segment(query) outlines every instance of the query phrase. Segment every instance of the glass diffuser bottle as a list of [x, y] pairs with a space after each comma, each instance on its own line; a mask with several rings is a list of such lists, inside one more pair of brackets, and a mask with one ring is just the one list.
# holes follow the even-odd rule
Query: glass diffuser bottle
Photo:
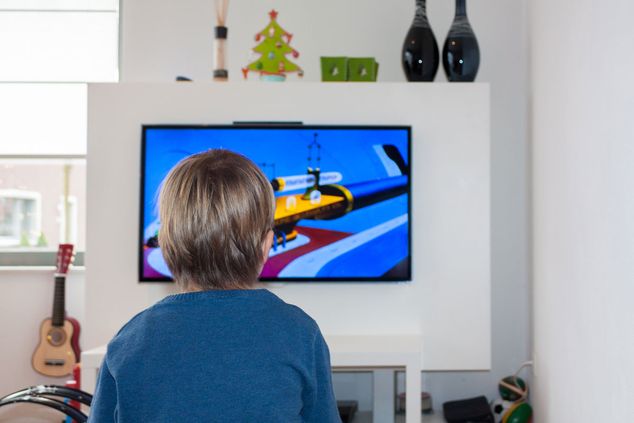
[[446, 74], [449, 81], [456, 82], [470, 82], [474, 81], [479, 68], [480, 60], [480, 53], [477, 40], [467, 17], [466, 10], [466, 0], [456, 0], [456, 8], [455, 17], [446, 39], [443, 49], [443, 66]]
[[402, 54], [402, 63], [404, 72], [408, 81], [433, 81], [437, 72], [439, 64], [439, 51], [437, 43], [427, 17], [426, 8], [426, 0], [416, 0], [416, 11], [414, 20], [407, 34], [403, 45]]

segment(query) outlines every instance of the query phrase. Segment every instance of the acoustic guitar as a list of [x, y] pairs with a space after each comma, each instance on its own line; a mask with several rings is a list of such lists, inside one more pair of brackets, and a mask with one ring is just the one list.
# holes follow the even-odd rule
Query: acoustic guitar
[[73, 244], [60, 244], [57, 255], [56, 271], [54, 275], [55, 285], [52, 318], [45, 319], [40, 326], [40, 341], [32, 357], [32, 366], [38, 373], [48, 376], [58, 377], [71, 374], [75, 365], [80, 359], [80, 352], [79, 341], [80, 327], [77, 320], [66, 316], [65, 307], [65, 282], [67, 273], [73, 259]]

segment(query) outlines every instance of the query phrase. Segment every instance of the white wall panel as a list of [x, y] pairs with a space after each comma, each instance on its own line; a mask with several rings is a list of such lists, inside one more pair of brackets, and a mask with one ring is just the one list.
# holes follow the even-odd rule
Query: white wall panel
[[89, 86], [87, 278], [87, 346], [94, 347], [107, 342], [126, 320], [173, 290], [171, 286], [137, 284], [137, 248], [141, 125], [153, 123], [229, 123], [236, 120], [288, 120], [319, 124], [404, 124], [413, 126], [412, 176], [413, 282], [398, 284], [280, 284], [270, 288], [286, 301], [299, 305], [317, 320], [326, 335], [423, 333], [424, 368], [429, 370], [454, 369], [489, 369], [491, 364], [490, 237], [490, 163], [489, 90], [487, 84], [330, 84], [123, 84], [115, 85], [97, 84]]
[[86, 153], [86, 84], [24, 84], [0, 83], [0, 114], [2, 121], [0, 128], [0, 155], [80, 155]]

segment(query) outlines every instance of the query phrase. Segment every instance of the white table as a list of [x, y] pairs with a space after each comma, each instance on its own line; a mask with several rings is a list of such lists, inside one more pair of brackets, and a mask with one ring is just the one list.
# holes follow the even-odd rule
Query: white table
[[96, 385], [99, 370], [106, 352], [107, 346], [103, 345], [94, 349], [83, 351], [81, 355], [81, 389], [87, 392], [94, 393]]
[[[404, 369], [406, 373], [406, 423], [421, 423], [421, 381], [422, 359], [422, 337], [418, 335], [408, 335], [396, 336], [386, 335], [384, 336], [325, 336], [331, 355], [331, 364], [334, 371], [352, 371], [386, 369]], [[373, 414], [378, 417], [376, 407]], [[393, 407], [390, 415], [393, 420]], [[374, 400], [375, 407], [378, 402]]]
[[[333, 371], [357, 371], [383, 369], [404, 369], [406, 373], [406, 423], [420, 423], [422, 419], [421, 412], [421, 381], [422, 359], [422, 337], [418, 335], [386, 336], [338, 336], [325, 336], [330, 352]], [[82, 352], [82, 388], [88, 392], [94, 392], [98, 371], [106, 351], [106, 345]]]

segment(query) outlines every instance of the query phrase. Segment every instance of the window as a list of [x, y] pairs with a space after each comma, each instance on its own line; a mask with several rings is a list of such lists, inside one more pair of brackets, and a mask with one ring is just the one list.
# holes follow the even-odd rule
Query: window
[[78, 250], [84, 250], [85, 218], [85, 182], [86, 176], [84, 159], [18, 159], [0, 160], [0, 248], [22, 249], [56, 248], [57, 244], [67, 242], [75, 244]]
[[116, 82], [118, 78], [118, 46], [119, 6], [117, 0], [0, 0], [0, 55], [5, 58], [0, 69], [0, 114], [4, 117], [0, 129], [0, 265], [53, 264], [58, 242], [72, 242], [80, 252], [85, 248], [85, 203], [87, 104], [86, 82]]
[[0, 190], [0, 247], [28, 247], [37, 244], [40, 238], [42, 222], [41, 203], [41, 196], [40, 192], [11, 189]]
[[117, 82], [118, 30], [118, 13], [110, 12], [70, 11], [66, 12], [44, 11], [2, 11], [0, 15], [0, 56], [11, 60], [3, 60], [3, 64], [0, 68], [0, 81], [38, 82]]

